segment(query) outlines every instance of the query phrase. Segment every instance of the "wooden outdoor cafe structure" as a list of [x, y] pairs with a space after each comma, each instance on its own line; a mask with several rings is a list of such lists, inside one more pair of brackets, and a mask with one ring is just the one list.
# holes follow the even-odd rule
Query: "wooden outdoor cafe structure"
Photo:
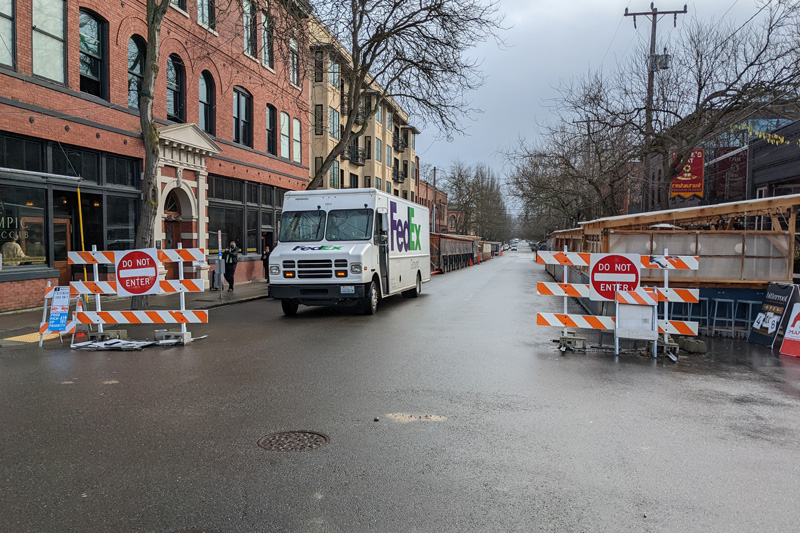
[[[562, 251], [564, 247], [573, 252], [608, 253], [663, 254], [667, 248], [670, 255], [686, 255], [699, 256], [699, 270], [670, 271], [670, 286], [727, 289], [765, 290], [769, 282], [793, 283], [795, 279], [797, 210], [800, 205], [800, 194], [712, 205], [691, 207], [603, 218], [580, 223], [580, 227], [551, 233], [548, 238], [549, 250]], [[661, 284], [664, 270], [642, 270], [643, 285]], [[547, 265], [552, 275], [557, 275], [551, 265]]]

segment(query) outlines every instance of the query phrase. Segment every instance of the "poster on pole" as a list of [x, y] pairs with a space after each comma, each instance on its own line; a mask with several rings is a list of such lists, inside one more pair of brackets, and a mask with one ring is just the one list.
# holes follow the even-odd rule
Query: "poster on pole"
[[58, 286], [53, 288], [52, 299], [50, 308], [49, 323], [49, 330], [54, 332], [59, 331], [65, 331], [67, 324], [69, 311], [70, 293], [70, 286]]
[[780, 355], [787, 355], [796, 357], [800, 357], [800, 303], [794, 303], [788, 320], [782, 344], [779, 351]]
[[795, 288], [793, 284], [770, 283], [760, 311], [754, 320], [748, 340], [757, 344], [769, 347], [774, 345], [778, 333], [786, 315], [786, 311], [797, 299]]

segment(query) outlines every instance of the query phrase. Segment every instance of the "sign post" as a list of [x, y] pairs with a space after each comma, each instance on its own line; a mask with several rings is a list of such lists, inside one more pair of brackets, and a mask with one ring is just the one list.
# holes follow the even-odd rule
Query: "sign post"
[[639, 288], [640, 280], [640, 273], [639, 269], [641, 262], [639, 256], [635, 254], [591, 254], [590, 277], [590, 299], [594, 301], [614, 301], [616, 291], [633, 291]]

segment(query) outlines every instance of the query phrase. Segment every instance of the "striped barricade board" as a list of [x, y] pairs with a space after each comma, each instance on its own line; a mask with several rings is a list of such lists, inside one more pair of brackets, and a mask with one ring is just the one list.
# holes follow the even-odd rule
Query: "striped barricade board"
[[659, 301], [659, 296], [657, 292], [641, 288], [640, 289], [629, 291], [617, 291], [615, 294], [617, 304], [651, 306], [656, 306]]
[[590, 288], [588, 284], [578, 284], [547, 282], [538, 282], [537, 287], [537, 291], [539, 295], [562, 296], [581, 298], [588, 298], [590, 293]]
[[68, 264], [89, 264], [93, 265], [98, 264], [115, 264], [115, 251], [68, 251]]
[[[537, 325], [544, 326], [565, 327], [586, 329], [607, 330], [611, 330], [615, 329], [615, 318], [608, 316], [580, 315], [576, 314], [543, 313], [537, 313]], [[699, 325], [696, 321], [658, 320], [658, 329], [659, 333], [664, 333], [680, 335], [697, 335]]]
[[199, 248], [180, 248], [178, 249], [158, 250], [158, 259], [162, 262], [196, 261], [202, 262], [206, 262], [206, 258], [205, 249]]
[[537, 251], [537, 263], [544, 264], [558, 264], [568, 266], [589, 266], [591, 261], [591, 253], [573, 252]]
[[80, 312], [75, 314], [76, 320], [82, 324], [177, 324], [200, 323], [208, 323], [208, 310], [184, 311], [151, 311], [116, 311]]
[[[116, 251], [70, 251], [68, 254], [68, 264], [115, 264]], [[158, 250], [158, 259], [162, 262], [195, 261], [206, 262], [205, 249], [199, 248], [182, 248], [180, 249]]]
[[[591, 287], [587, 284], [568, 284], [552, 282], [537, 282], [537, 294], [553, 296], [583, 298], [589, 297]], [[666, 289], [658, 287], [651, 288], [657, 292], [659, 302], [668, 302], [699, 303], [699, 289], [693, 289], [671, 288]]]
[[612, 330], [616, 327], [614, 317], [572, 314], [546, 313], [537, 313], [537, 325], [590, 329], [607, 330]]
[[[699, 267], [699, 256], [676, 256], [654, 255], [641, 255], [641, 268], [649, 269], [670, 270], [697, 270]], [[539, 251], [537, 254], [537, 263], [544, 264], [556, 264], [568, 266], [583, 266], [588, 267], [591, 263], [591, 256], [595, 254], [581, 252], [567, 252]], [[596, 254], [597, 255], [610, 255], [608, 254]]]
[[[72, 295], [81, 294], [110, 295], [117, 294], [117, 282], [113, 281], [102, 282], [88, 282], [79, 281], [70, 283], [70, 291]], [[204, 285], [202, 280], [192, 279], [187, 279], [183, 280], [162, 280], [158, 282], [162, 293], [177, 293], [204, 292]]]
[[659, 333], [663, 334], [665, 333], [673, 335], [678, 335], [697, 336], [699, 331], [699, 323], [696, 321], [661, 320], [660, 320], [658, 321]]

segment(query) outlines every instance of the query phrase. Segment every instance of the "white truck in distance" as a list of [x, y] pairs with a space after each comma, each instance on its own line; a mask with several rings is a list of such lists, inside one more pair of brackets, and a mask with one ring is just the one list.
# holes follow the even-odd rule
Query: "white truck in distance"
[[269, 257], [269, 296], [281, 300], [283, 312], [288, 316], [296, 315], [299, 304], [311, 306], [342, 305], [357, 305], [367, 314], [374, 314], [381, 298], [401, 293], [409, 298], [420, 295], [422, 283], [430, 281], [430, 241], [428, 208], [371, 188], [339, 190], [292, 191], [285, 194], [279, 232], [279, 241]]

